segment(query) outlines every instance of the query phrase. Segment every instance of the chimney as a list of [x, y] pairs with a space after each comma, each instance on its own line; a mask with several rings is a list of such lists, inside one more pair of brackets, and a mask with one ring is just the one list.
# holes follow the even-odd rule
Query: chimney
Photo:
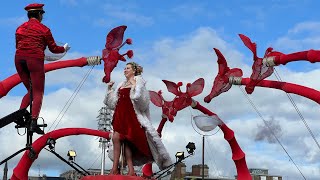
[[[192, 176], [196, 176], [201, 177], [203, 172], [202, 171], [202, 164], [197, 164], [199, 165], [193, 165], [192, 168]], [[209, 173], [209, 168], [205, 163], [204, 168], [204, 177], [209, 177], [208, 171]]]
[[183, 162], [179, 162], [181, 163], [178, 163], [175, 167], [174, 171], [172, 172], [171, 179], [181, 179], [185, 177], [186, 175], [186, 166]]

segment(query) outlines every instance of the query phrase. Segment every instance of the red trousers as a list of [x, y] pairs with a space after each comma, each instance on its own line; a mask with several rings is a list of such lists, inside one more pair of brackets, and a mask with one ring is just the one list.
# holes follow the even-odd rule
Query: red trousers
[[38, 118], [41, 109], [44, 91], [45, 78], [44, 63], [44, 59], [38, 58], [22, 57], [16, 56], [15, 59], [15, 63], [16, 69], [20, 77], [22, 82], [28, 91], [28, 92], [23, 98], [19, 109], [26, 108], [30, 105], [30, 83], [29, 78], [31, 79], [32, 87], [32, 94], [33, 98], [32, 107], [31, 112], [32, 110], [32, 118]]

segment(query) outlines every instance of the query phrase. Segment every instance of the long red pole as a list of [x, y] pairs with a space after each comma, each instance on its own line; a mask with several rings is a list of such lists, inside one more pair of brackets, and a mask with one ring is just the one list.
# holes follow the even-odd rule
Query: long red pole
[[[77, 59], [71, 60], [67, 60], [61, 61], [45, 64], [45, 72], [47, 72], [59, 69], [71, 67], [82, 67], [88, 64], [87, 59], [86, 57], [82, 57]], [[2, 81], [0, 81], [0, 98], [7, 95], [8, 92], [14, 87], [20, 83], [21, 83], [21, 80], [18, 74], [15, 74], [11, 76]]]
[[[285, 82], [274, 81], [268, 80], [263, 80], [256, 85], [257, 86], [271, 88], [278, 89], [286, 92], [287, 93], [291, 93], [299, 95], [305, 97], [314, 101], [320, 104], [320, 91], [307, 87], [291, 83]], [[241, 85], [246, 85], [250, 82], [250, 78], [242, 78], [241, 81]]]

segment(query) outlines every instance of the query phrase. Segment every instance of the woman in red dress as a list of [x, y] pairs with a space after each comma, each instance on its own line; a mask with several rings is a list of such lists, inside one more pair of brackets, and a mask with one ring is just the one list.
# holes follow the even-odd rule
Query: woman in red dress
[[124, 69], [124, 74], [127, 80], [119, 84], [115, 91], [112, 88], [114, 82], [108, 83], [108, 89], [104, 102], [110, 109], [114, 109], [113, 120], [112, 124], [114, 130], [112, 138], [113, 144], [113, 166], [109, 174], [119, 174], [119, 164], [121, 144], [124, 143], [124, 153], [127, 165], [128, 165], [128, 175], [135, 175], [133, 166], [138, 166], [155, 161], [158, 165], [160, 169], [163, 169], [171, 164], [171, 160], [157, 132], [150, 122], [149, 105], [150, 100], [149, 98], [149, 94], [145, 86], [145, 82], [141, 76], [142, 71], [142, 67], [133, 62], [129, 62]]

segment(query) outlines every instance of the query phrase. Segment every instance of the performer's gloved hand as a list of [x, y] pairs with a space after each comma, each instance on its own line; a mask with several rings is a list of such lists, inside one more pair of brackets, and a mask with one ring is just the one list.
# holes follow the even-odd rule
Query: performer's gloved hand
[[112, 90], [111, 89], [115, 82], [113, 81], [110, 81], [108, 84], [107, 82], [108, 90]]
[[71, 47], [67, 44], [69, 43], [65, 43], [63, 47], [64, 47], [66, 53]]

